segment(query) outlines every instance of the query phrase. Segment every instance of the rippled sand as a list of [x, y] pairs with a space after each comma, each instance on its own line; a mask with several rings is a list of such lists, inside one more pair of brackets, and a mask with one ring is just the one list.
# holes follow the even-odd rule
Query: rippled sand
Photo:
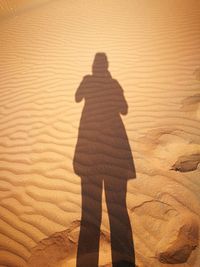
[[[81, 211], [81, 195], [80, 178], [73, 171], [73, 160], [83, 103], [77, 104], [74, 99], [75, 92], [84, 75], [91, 74], [91, 66], [96, 52], [106, 52], [109, 62], [109, 69], [113, 77], [121, 84], [129, 107], [127, 115], [122, 117], [129, 140], [135, 164], [137, 178], [128, 182], [127, 204], [132, 226], [136, 255], [136, 264], [140, 267], [149, 267], [172, 266], [173, 254], [179, 253], [177, 257], [185, 261], [175, 266], [198, 267], [200, 260], [200, 251], [198, 245], [198, 223], [200, 215], [200, 190], [198, 165], [200, 160], [199, 135], [200, 67], [200, 0], [162, 0], [149, 1], [123, 0], [33, 1], [2, 1], [0, 5], [0, 186], [0, 266], [19, 267], [58, 267], [75, 266]], [[104, 199], [101, 233], [100, 266], [110, 266], [109, 226], [106, 206]], [[192, 249], [187, 254], [184, 250], [184, 246]]]

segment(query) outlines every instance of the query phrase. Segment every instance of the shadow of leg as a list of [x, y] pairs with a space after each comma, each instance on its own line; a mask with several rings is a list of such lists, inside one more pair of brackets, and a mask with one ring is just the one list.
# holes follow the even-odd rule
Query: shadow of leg
[[102, 187], [102, 182], [100, 179], [94, 180], [83, 177], [81, 182], [82, 188], [82, 215], [81, 222], [79, 239], [77, 255], [77, 267], [98, 267], [99, 248], [100, 234], [101, 215]]
[[126, 180], [114, 179], [105, 179], [105, 192], [106, 200], [108, 211], [110, 226], [111, 237], [111, 241], [112, 259], [113, 267], [135, 267], [135, 260], [134, 247], [133, 243], [131, 226], [128, 214], [126, 203], [126, 198], [127, 182]]

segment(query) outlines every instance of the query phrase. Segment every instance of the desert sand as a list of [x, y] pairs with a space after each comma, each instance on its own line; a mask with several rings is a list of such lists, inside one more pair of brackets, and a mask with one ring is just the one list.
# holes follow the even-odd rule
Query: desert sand
[[[15, 1], [1, 0], [0, 5], [0, 239], [0, 267], [75, 267], [81, 215], [81, 178], [74, 172], [73, 161], [79, 130], [80, 119], [85, 101], [76, 104], [75, 93], [84, 76], [91, 74], [93, 60], [96, 53], [101, 52], [106, 53], [109, 63], [109, 71], [122, 87], [128, 107], [128, 113], [121, 116], [130, 146], [136, 172], [136, 178], [128, 180], [126, 200], [133, 233], [136, 265], [140, 267], [163, 267], [167, 266], [198, 267], [200, 263], [199, 233], [200, 209], [200, 177], [199, 173], [200, 151], [199, 141], [200, 93], [200, 0], [140, 0], [103, 0]], [[111, 267], [110, 230], [104, 192], [99, 255], [99, 266]], [[116, 220], [120, 222], [121, 218], [116, 216]], [[89, 153], [85, 147], [84, 153]]]

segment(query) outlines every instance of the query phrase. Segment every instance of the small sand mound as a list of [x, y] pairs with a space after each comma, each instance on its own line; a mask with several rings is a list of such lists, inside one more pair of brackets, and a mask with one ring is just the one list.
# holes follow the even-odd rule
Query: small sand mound
[[160, 247], [157, 252], [157, 256], [160, 262], [164, 263], [173, 264], [185, 263], [188, 259], [194, 249], [198, 246], [199, 238], [198, 234], [199, 228], [196, 218], [195, 220], [189, 213], [183, 217], [179, 215], [180, 219], [176, 218], [171, 221], [166, 229], [165, 235], [161, 241], [159, 245]]
[[192, 154], [194, 155], [182, 156], [178, 158], [178, 159], [172, 167], [172, 171], [173, 170], [181, 172], [186, 172], [195, 171], [197, 169], [198, 165], [200, 162], [200, 154]]

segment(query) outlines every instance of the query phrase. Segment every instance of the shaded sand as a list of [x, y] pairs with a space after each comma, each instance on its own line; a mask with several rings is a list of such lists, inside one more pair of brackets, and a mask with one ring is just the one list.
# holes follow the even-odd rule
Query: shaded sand
[[[127, 203], [132, 226], [136, 257], [136, 264], [140, 267], [151, 267], [170, 266], [199, 267], [200, 251], [198, 244], [198, 225], [200, 209], [199, 156], [199, 141], [200, 37], [200, 1], [196, 0], [114, 1], [81, 0], [77, 1], [31, 1], [2, 1], [0, 5], [0, 176], [0, 266], [21, 267], [29, 266], [36, 267], [74, 267], [79, 230], [81, 209], [80, 177], [74, 174], [73, 159], [83, 102], [77, 104], [74, 99], [75, 92], [84, 75], [90, 74], [92, 62], [95, 54], [100, 51], [105, 52], [108, 57], [110, 74], [121, 83], [129, 108], [127, 116], [122, 116], [133, 155], [137, 178], [128, 182]], [[109, 228], [106, 205], [103, 196], [103, 208], [100, 250], [100, 266], [111, 266]]]

